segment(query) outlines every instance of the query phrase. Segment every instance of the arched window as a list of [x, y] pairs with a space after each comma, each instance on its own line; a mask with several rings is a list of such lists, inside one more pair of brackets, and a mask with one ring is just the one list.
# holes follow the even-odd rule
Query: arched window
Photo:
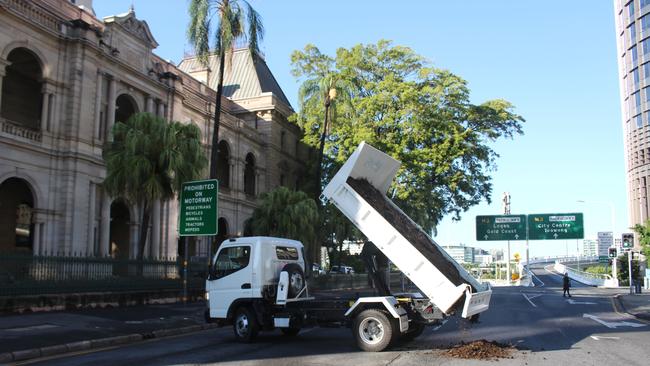
[[30, 186], [25, 180], [18, 178], [9, 178], [0, 184], [0, 250], [6, 250], [10, 251], [21, 250], [32, 250], [33, 246], [33, 220], [34, 198]]
[[230, 178], [230, 163], [229, 165], [230, 157], [230, 149], [228, 143], [223, 139], [218, 145], [217, 171], [217, 178], [219, 182], [219, 187], [229, 188]]
[[254, 196], [256, 188], [255, 185], [255, 176], [256, 164], [254, 155], [252, 153], [248, 153], [245, 158], [244, 181], [244, 190], [245, 194], [249, 195]]
[[115, 122], [125, 122], [134, 114], [138, 112], [137, 104], [132, 97], [126, 94], [122, 94], [116, 99]]
[[24, 48], [16, 48], [10, 52], [7, 58], [10, 64], [6, 68], [6, 74], [3, 80], [2, 89], [2, 104], [0, 107], [0, 115], [4, 118], [10, 121], [35, 130], [40, 129], [41, 125], [41, 117], [43, 99], [42, 88], [42, 73], [41, 64], [35, 54], [29, 50]]

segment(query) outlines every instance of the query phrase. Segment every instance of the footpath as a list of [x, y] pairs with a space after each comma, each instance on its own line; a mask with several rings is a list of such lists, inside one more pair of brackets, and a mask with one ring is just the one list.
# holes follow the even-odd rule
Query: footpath
[[623, 294], [616, 296], [617, 299], [623, 311], [629, 313], [637, 318], [645, 320], [650, 321], [650, 293], [645, 293], [641, 294]]
[[193, 332], [215, 327], [215, 324], [207, 324], [204, 319], [205, 302], [201, 301], [185, 305], [181, 304], [148, 305], [119, 308], [88, 309], [75, 311], [62, 311], [14, 315], [0, 315], [0, 364], [8, 363], [76, 351], [80, 351], [136, 342], [143, 340]]

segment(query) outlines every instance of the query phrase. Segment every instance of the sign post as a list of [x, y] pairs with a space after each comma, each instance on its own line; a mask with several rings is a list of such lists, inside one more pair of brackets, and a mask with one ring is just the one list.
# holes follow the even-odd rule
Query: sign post
[[210, 179], [212, 180], [206, 180], [186, 182], [182, 184], [180, 199], [179, 235], [184, 238], [183, 282], [183, 294], [184, 302], [187, 301], [188, 258], [188, 236], [212, 236], [217, 234], [218, 227], [217, 222], [218, 180]]
[[499, 241], [522, 240], [526, 240], [526, 215], [491, 215], [487, 216], [476, 216], [476, 241]]

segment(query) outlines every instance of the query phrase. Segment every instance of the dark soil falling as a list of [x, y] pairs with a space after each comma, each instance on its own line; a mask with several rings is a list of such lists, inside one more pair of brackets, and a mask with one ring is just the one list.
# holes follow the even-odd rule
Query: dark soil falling
[[385, 195], [373, 186], [366, 179], [357, 179], [349, 177], [346, 182], [391, 224], [396, 228], [399, 233], [403, 236], [426, 258], [452, 282], [456, 286], [466, 283], [462, 278], [456, 266], [447, 259], [437, 246], [410, 218], [394, 206]]

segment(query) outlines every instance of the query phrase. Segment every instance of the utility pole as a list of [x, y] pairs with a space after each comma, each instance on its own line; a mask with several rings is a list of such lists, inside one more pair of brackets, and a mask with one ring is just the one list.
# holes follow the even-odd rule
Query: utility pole
[[[509, 215], [511, 212], [511, 197], [509, 193], [510, 192], [504, 192], [503, 202], [504, 204], [504, 215]], [[511, 249], [510, 242], [508, 239], [507, 244], [507, 280], [509, 284], [510, 282], [512, 277], [511, 276], [511, 266], [510, 262], [511, 254]]]

